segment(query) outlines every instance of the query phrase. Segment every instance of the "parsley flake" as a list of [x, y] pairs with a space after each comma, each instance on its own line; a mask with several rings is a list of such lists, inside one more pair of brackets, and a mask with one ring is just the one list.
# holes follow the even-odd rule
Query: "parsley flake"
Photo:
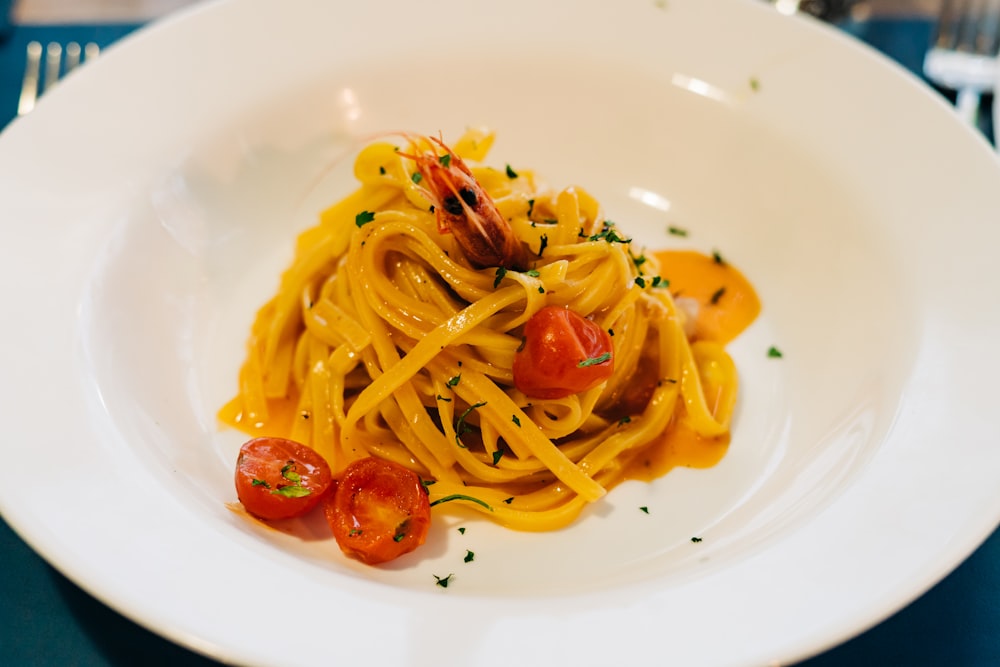
[[513, 415], [512, 418], [512, 422], [520, 428], [521, 424], [520, 420], [517, 415]]
[[438, 400], [444, 402], [450, 402], [453, 400], [450, 398], [444, 397], [439, 394], [439, 395], [436, 396], [436, 400]]
[[493, 285], [494, 289], [498, 287], [505, 276], [506, 276], [507, 270], [506, 268], [501, 266], [497, 268]]
[[467, 563], [474, 561], [475, 555], [471, 550], [467, 550], [464, 558], [464, 562]]
[[583, 368], [600, 364], [605, 362], [611, 359], [611, 352], [606, 352], [599, 356], [582, 360], [577, 365], [578, 368]]
[[540, 237], [540, 246], [537, 255], [539, 257], [541, 257], [544, 251], [548, 244], [548, 238], [547, 234], [542, 234]]
[[271, 494], [278, 495], [289, 498], [299, 498], [311, 495], [312, 491], [305, 487], [297, 485], [285, 485], [272, 490]]
[[518, 174], [515, 170], [514, 171], [508, 163], [506, 166], [506, 174], [508, 178], [513, 179], [518, 178]]
[[379, 170], [380, 175], [385, 175], [386, 173], [385, 167], [380, 165]]
[[644, 512], [645, 514], [649, 514], [649, 510], [647, 506], [643, 506], [639, 507], [640, 511]]
[[686, 229], [674, 226], [670, 225], [672, 226], [668, 226], [668, 233], [675, 236], [682, 237], [687, 237], [689, 232]]
[[463, 525], [463, 527], [458, 527], [458, 529], [457, 529], [459, 533], [464, 535], [466, 531], [466, 529]]
[[726, 263], [722, 256], [718, 250], [712, 250], [712, 255], [713, 261], [717, 264], [721, 265]]
[[783, 354], [777, 347], [771, 346], [768, 351], [768, 358], [782, 358]]
[[698, 543], [702, 542], [702, 538], [700, 537], [692, 537], [690, 538], [692, 543]]
[[539, 277], [541, 273], [537, 270], [533, 269], [525, 272], [525, 275], [532, 277]]
[[475, 410], [486, 405], [486, 402], [478, 402], [468, 407], [461, 415], [456, 422], [455, 426], [456, 438], [457, 443], [461, 446], [464, 446], [459, 437], [470, 430], [465, 421], [470, 414]]
[[414, 172], [411, 176], [411, 181], [412, 179], [413, 183], [418, 184], [422, 181], [423, 177], [423, 175], [419, 172]]
[[450, 387], [454, 387], [458, 385], [461, 379], [461, 373], [447, 380], [447, 385]]
[[515, 497], [509, 497], [505, 499], [502, 502], [509, 505], [513, 502], [514, 498]]
[[474, 497], [462, 494], [452, 494], [438, 499], [430, 503], [429, 506], [432, 507], [439, 504], [460, 500], [472, 502], [481, 506], [492, 512], [494, 510], [489, 504], [482, 500]]
[[454, 575], [450, 574], [444, 577], [440, 577], [437, 575], [433, 575], [436, 581], [436, 585], [446, 589], [451, 581], [451, 580]]
[[254, 478], [252, 481], [252, 487], [262, 486], [265, 488], [269, 489], [271, 488], [270, 484], [266, 481]]
[[645, 279], [640, 276], [637, 276], [634, 280], [635, 284], [637, 285], [641, 288], [645, 288], [646, 284]]
[[290, 460], [280, 471], [282, 477], [296, 484], [301, 483], [301, 477], [295, 470], [295, 462]]
[[717, 305], [722, 296], [725, 294], [726, 289], [725, 286], [721, 287], [712, 294], [710, 298], [710, 305]]
[[493, 465], [496, 466], [503, 456], [504, 454], [503, 450], [498, 449], [492, 453], [492, 457]]
[[355, 222], [357, 227], [361, 227], [366, 224], [374, 220], [375, 213], [370, 211], [365, 210], [357, 214], [355, 218]]
[[446, 154], [439, 157], [440, 164], [446, 168], [450, 167], [451, 160], [452, 158], [451, 154]]

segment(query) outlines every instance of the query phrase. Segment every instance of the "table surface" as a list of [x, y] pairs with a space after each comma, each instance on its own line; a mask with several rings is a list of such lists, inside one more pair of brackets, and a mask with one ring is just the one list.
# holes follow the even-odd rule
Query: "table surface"
[[[94, 599], [37, 556], [4, 522], [0, 521], [0, 600], [0, 664], [69, 665], [103, 667], [141, 664], [192, 667], [218, 664], [154, 635]], [[912, 604], [870, 630], [844, 644], [802, 663], [802, 667], [832, 667], [876, 665], [949, 665], [959, 667], [1000, 666], [1000, 530], [952, 574]], [[146, 21], [200, 0], [19, 0], [15, 5], [14, 33], [0, 47], [0, 128], [13, 115], [14, 87], [20, 85], [24, 47], [30, 39], [109, 43]], [[885, 52], [918, 74], [940, 0], [867, 0], [841, 27]], [[981, 129], [990, 134], [992, 128], [986, 122]]]

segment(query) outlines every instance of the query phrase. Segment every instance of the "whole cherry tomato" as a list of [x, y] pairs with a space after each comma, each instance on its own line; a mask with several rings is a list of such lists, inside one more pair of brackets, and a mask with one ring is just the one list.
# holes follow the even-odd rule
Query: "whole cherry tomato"
[[535, 313], [525, 324], [522, 345], [515, 355], [512, 371], [515, 386], [529, 397], [543, 399], [561, 398], [593, 388], [610, 377], [614, 369], [613, 348], [610, 336], [606, 331], [590, 320], [565, 307], [547, 306]]
[[418, 475], [412, 471], [396, 463], [374, 457], [368, 457], [349, 464], [338, 484], [335, 492], [325, 504], [326, 517], [340, 548], [345, 554], [368, 564], [377, 564], [387, 562], [413, 550], [424, 543], [430, 526], [430, 508], [427, 494]]
[[272, 520], [291, 518], [303, 515], [318, 505], [331, 488], [333, 481], [331, 470], [323, 457], [309, 447], [295, 441], [273, 437], [259, 437], [246, 442], [241, 448], [237, 461], [235, 482], [238, 498], [248, 512], [261, 519]]

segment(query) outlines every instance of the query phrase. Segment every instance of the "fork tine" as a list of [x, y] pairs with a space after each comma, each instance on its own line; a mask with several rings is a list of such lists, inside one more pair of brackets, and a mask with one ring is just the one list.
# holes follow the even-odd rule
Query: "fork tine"
[[26, 65], [18, 107], [18, 116], [24, 115], [33, 109], [37, 99], [42, 51], [42, 45], [36, 41], [32, 41], [27, 45], [26, 54]]
[[67, 74], [80, 65], [81, 51], [81, 46], [76, 42], [69, 42], [65, 49], [65, 60], [64, 65], [65, 73]]
[[54, 42], [50, 42], [46, 48], [45, 67], [45, 74], [42, 93], [46, 92], [59, 80], [62, 55], [62, 46], [58, 43]]

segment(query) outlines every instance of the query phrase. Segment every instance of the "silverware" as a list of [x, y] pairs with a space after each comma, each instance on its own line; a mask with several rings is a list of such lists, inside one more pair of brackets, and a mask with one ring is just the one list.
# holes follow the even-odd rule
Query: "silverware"
[[24, 115], [33, 109], [39, 97], [56, 83], [80, 65], [97, 57], [101, 51], [97, 43], [88, 43], [83, 47], [75, 42], [70, 42], [64, 47], [56, 42], [49, 43], [44, 49], [41, 43], [32, 40], [26, 47], [26, 62], [18, 106], [18, 116]]
[[939, 86], [956, 92], [956, 107], [961, 117], [971, 124], [976, 123], [983, 94], [992, 91], [997, 82], [998, 52], [1000, 48], [1000, 0], [944, 0], [938, 19], [934, 41], [924, 59], [924, 72], [928, 79]]

